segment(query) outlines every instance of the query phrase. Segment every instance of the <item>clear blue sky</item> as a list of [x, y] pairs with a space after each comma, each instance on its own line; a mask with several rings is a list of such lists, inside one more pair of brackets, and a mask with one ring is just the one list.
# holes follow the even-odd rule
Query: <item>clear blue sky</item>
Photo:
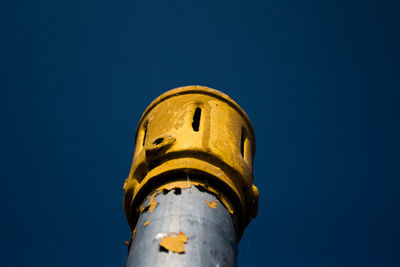
[[129, 171], [134, 145], [134, 135], [138, 120], [148, 104], [164, 91], [184, 85], [197, 84], [219, 89], [232, 97], [248, 114], [254, 125], [257, 141], [255, 168], [255, 182], [260, 191], [259, 215], [247, 228], [239, 247], [239, 266], [308, 267], [400, 266], [400, 174], [399, 170], [400, 58], [400, 1], [386, 1], [203, 0], [169, 1], [40, 0], [35, 1], [2, 0], [0, 4], [0, 90], [1, 145], [0, 198], [3, 207], [0, 223], [0, 267], [21, 266], [124, 266], [127, 250], [123, 242], [131, 235], [122, 208], [122, 184]]

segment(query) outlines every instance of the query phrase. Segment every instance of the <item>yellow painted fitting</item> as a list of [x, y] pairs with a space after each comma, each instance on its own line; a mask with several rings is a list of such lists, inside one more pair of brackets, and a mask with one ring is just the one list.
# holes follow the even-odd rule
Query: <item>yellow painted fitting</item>
[[250, 120], [244, 111], [230, 98], [219, 91], [210, 88], [199, 86], [189, 86], [173, 89], [163, 94], [153, 101], [145, 111], [140, 119], [136, 134], [134, 156], [130, 173], [124, 184], [124, 208], [130, 226], [133, 230], [141, 211], [140, 206], [147, 197], [167, 184], [176, 183], [176, 179], [185, 180], [187, 176], [194, 185], [202, 184], [209, 188], [209, 192], [215, 193], [224, 205], [234, 214], [237, 221], [239, 239], [246, 225], [257, 215], [259, 192], [253, 181], [253, 161], [255, 150], [255, 136]]

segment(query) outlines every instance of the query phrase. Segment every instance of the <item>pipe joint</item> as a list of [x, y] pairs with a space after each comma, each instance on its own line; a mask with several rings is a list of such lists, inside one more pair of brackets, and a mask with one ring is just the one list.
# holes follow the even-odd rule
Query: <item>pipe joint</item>
[[[137, 128], [135, 143], [135, 150], [130, 173], [124, 184], [124, 208], [130, 226], [133, 230], [140, 213], [139, 208], [143, 201], [155, 191], [170, 184], [178, 182], [171, 177], [181, 177], [194, 185], [201, 184], [217, 195], [237, 221], [238, 234], [239, 238], [250, 220], [257, 215], [258, 203], [258, 190], [253, 181], [253, 160], [255, 152], [255, 138], [253, 128], [247, 115], [235, 102], [226, 95], [216, 90], [200, 86], [188, 86], [174, 89], [165, 93], [153, 101], [142, 115]], [[187, 175], [175, 175], [178, 173]]]

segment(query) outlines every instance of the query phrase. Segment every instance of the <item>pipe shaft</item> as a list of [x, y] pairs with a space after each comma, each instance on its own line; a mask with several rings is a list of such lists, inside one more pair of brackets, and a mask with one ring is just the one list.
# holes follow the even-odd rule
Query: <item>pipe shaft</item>
[[[157, 203], [154, 209], [143, 210], [137, 222], [135, 234], [131, 242], [126, 267], [132, 267], [189, 266], [194, 267], [219, 266], [232, 267], [236, 266], [237, 248], [237, 236], [232, 216], [215, 196], [194, 186], [183, 189], [176, 189], [157, 194], [153, 199], [153, 205]], [[174, 252], [178, 246], [184, 247], [184, 251]], [[143, 208], [151, 203], [150, 196], [145, 202]]]

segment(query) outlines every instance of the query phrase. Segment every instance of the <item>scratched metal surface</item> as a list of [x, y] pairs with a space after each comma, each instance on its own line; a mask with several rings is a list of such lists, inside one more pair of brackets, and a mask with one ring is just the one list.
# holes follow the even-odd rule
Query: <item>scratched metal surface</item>
[[[132, 242], [128, 256], [126, 267], [191, 266], [195, 267], [202, 266], [218, 266], [231, 267], [236, 266], [237, 248], [237, 239], [234, 224], [230, 214], [224, 206], [220, 203], [216, 197], [207, 192], [199, 191], [196, 187], [192, 186], [191, 188], [183, 189], [179, 192], [172, 190], [165, 194], [159, 194], [155, 198], [158, 204], [152, 213], [146, 212], [142, 213], [137, 223], [135, 236]], [[159, 244], [163, 236], [172, 233], [183, 233], [189, 238], [185, 246], [185, 252], [181, 254], [169, 251], [161, 251]], [[209, 207], [204, 201], [217, 201], [218, 205], [215, 209]], [[145, 207], [150, 202], [150, 197], [144, 204]], [[144, 225], [147, 221], [151, 222], [145, 226]]]

